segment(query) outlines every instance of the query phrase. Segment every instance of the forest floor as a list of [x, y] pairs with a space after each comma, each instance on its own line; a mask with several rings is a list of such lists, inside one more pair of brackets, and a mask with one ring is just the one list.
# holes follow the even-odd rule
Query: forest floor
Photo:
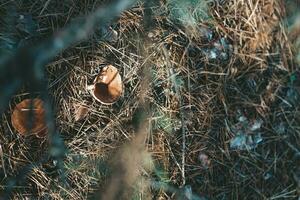
[[[30, 96], [25, 86], [12, 98], [9, 108], [2, 116], [0, 126], [1, 186], [4, 192], [10, 185], [13, 199], [163, 199], [297, 199], [300, 194], [300, 140], [299, 113], [300, 92], [299, 51], [300, 47], [299, 24], [292, 23], [300, 7], [300, 1], [246, 0], [211, 1], [208, 5], [199, 0], [184, 4], [171, 0], [151, 5], [145, 9], [145, 5], [140, 3], [122, 13], [118, 19], [98, 29], [86, 40], [66, 49], [46, 66], [49, 93], [52, 98], [56, 126], [64, 142], [66, 150], [62, 169], [57, 165], [57, 161], [50, 158], [40, 159], [51, 149], [47, 138], [21, 137], [11, 125], [10, 117], [15, 104]], [[0, 4], [0, 15], [14, 17], [17, 25], [10, 29], [6, 29], [8, 22], [1, 16], [0, 41], [4, 39], [4, 33], [11, 35], [11, 48], [17, 48], [28, 43], [34, 44], [57, 33], [76, 18], [85, 16], [100, 6], [104, 6], [104, 2], [95, 0], [41, 0], [13, 1], [3, 0]], [[111, 105], [104, 105], [96, 101], [87, 90], [97, 74], [103, 67], [110, 64], [118, 69], [124, 85], [124, 92], [119, 100]], [[25, 177], [20, 175], [22, 170], [28, 172]]]

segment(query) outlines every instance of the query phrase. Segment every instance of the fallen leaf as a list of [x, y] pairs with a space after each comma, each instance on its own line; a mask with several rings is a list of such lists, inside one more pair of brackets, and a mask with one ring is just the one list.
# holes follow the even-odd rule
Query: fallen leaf
[[74, 115], [75, 122], [82, 120], [84, 118], [88, 115], [89, 109], [86, 107], [85, 106], [76, 104], [75, 106], [74, 104], [75, 112], [75, 117]]

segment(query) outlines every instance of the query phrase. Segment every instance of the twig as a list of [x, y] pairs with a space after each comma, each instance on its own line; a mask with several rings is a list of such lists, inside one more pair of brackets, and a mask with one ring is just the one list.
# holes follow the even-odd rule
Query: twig
[[4, 173], [5, 177], [7, 177], [7, 175], [5, 167], [4, 159], [4, 155], [1, 143], [0, 146], [0, 154], [1, 158], [2, 166]]
[[47, 2], [45, 3], [43, 8], [39, 14], [39, 15], [43, 15], [42, 14], [47, 8], [51, 1], [52, 0], [47, 0]]
[[173, 86], [175, 90], [175, 92], [178, 98], [179, 103], [180, 115], [182, 126], [182, 146], [181, 153], [182, 151], [181, 158], [181, 165], [182, 185], [185, 185], [186, 181], [185, 174], [185, 160], [186, 142], [186, 125], [185, 120], [182, 100], [179, 87], [178, 86], [176, 82], [176, 74], [175, 74], [167, 52], [165, 48], [163, 48], [163, 52], [166, 57], [166, 61], [169, 67], [169, 76], [171, 80]]
[[182, 172], [182, 169], [178, 161], [177, 161], [175, 156], [171, 148], [170, 142], [166, 139], [167, 144], [170, 152], [170, 156], [173, 158], [175, 163], [180, 171]]

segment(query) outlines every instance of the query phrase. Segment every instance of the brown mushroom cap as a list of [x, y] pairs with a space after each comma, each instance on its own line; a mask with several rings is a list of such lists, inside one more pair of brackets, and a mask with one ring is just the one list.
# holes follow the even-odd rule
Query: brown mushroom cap
[[36, 135], [39, 137], [44, 137], [47, 132], [47, 128], [45, 120], [45, 111], [43, 105], [43, 101], [40, 99], [37, 98], [33, 99], [26, 99], [16, 105], [11, 116], [11, 118], [12, 126], [22, 135], [26, 135], [24, 134], [31, 133]]
[[122, 82], [121, 77], [118, 71], [118, 69], [111, 65], [107, 65], [109, 66], [104, 67], [94, 80], [94, 85], [92, 93], [92, 95], [95, 99], [101, 103], [106, 104], [111, 104], [115, 102], [119, 99], [123, 92], [123, 86]]

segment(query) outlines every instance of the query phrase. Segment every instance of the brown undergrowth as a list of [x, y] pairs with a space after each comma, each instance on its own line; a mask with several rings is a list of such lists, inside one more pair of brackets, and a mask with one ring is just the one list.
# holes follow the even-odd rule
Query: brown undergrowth
[[[273, 0], [231, 0], [229, 1], [215, 1], [204, 8], [209, 17], [200, 18], [196, 23], [186, 24], [171, 17], [167, 1], [161, 1], [152, 7], [151, 29], [145, 28], [145, 6], [141, 2], [133, 8], [122, 13], [121, 17], [110, 25], [118, 34], [117, 38], [99, 36], [99, 29], [89, 39], [64, 51], [45, 67], [49, 81], [48, 88], [52, 98], [56, 124], [67, 148], [66, 156], [64, 162], [65, 171], [57, 170], [56, 161], [50, 159], [42, 164], [37, 163], [48, 150], [49, 142], [31, 137], [22, 138], [11, 126], [10, 119], [11, 108], [18, 102], [28, 96], [25, 88], [11, 100], [11, 107], [2, 117], [0, 140], [2, 148], [1, 155], [5, 162], [1, 164], [4, 177], [15, 176], [23, 166], [32, 165], [31, 171], [20, 186], [15, 188], [13, 199], [86, 199], [90, 198], [117, 199], [276, 199], [284, 198], [295, 199], [299, 194], [299, 149], [299, 106], [288, 97], [297, 98], [289, 82], [298, 66], [293, 60], [295, 52], [289, 41], [285, 18], [285, 3]], [[31, 13], [39, 25], [39, 33], [41, 38], [52, 34], [69, 23], [74, 18], [92, 11], [104, 2], [100, 1], [66, 1], [62, 7], [58, 1], [38, 1], [34, 4], [23, 2], [15, 5], [18, 12]], [[118, 68], [123, 80], [125, 91], [120, 100], [112, 105], [102, 105], [93, 99], [86, 89], [102, 67], [110, 63]], [[262, 141], [252, 149], [233, 149], [230, 142], [239, 134], [235, 133], [242, 115], [251, 125], [262, 118], [263, 124], [260, 130]], [[84, 115], [77, 120], [76, 115], [80, 107], [85, 108]], [[66, 173], [66, 182], [60, 182], [61, 173]], [[248, 135], [255, 137], [255, 131], [249, 131]], [[299, 77], [294, 80], [299, 84]], [[3, 180], [0, 186], [5, 187]]]

